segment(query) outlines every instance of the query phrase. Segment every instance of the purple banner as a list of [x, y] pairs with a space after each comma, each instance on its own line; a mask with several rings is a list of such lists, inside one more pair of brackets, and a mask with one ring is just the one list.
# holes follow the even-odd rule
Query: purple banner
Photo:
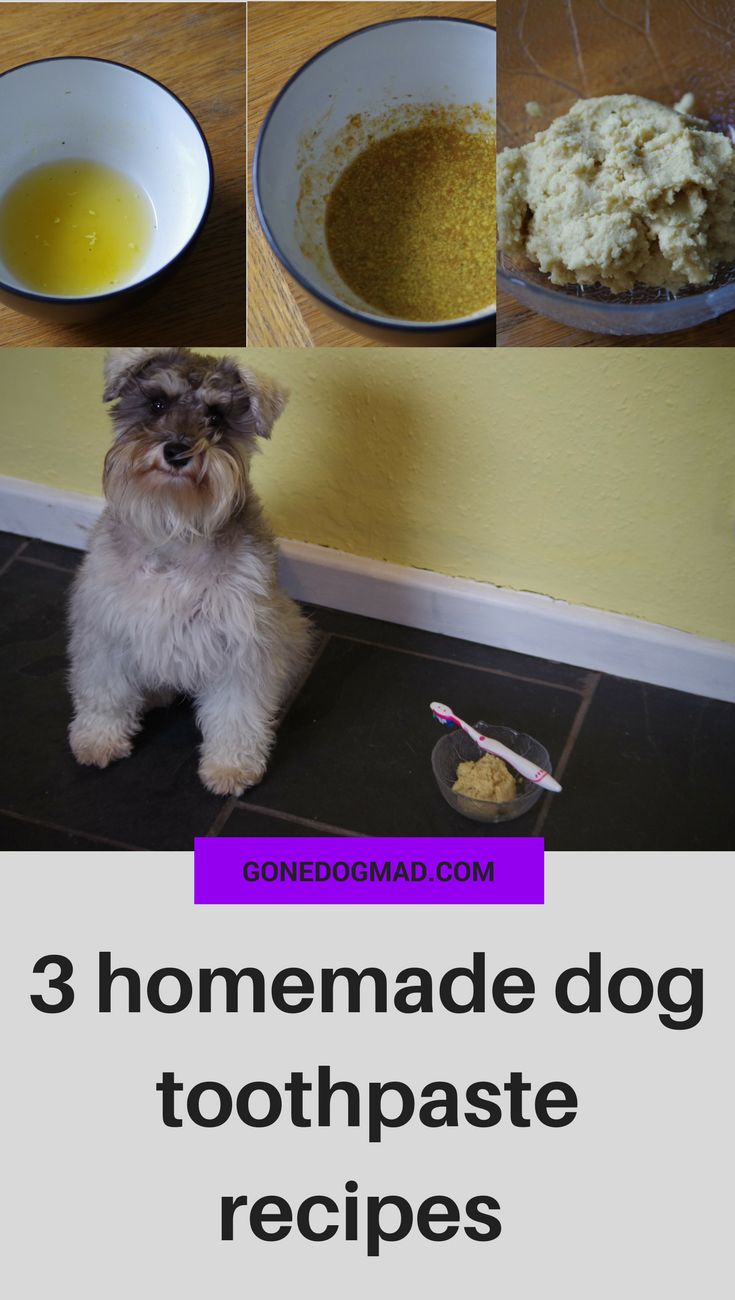
[[195, 841], [195, 904], [466, 904], [539, 904], [544, 902], [544, 841], [536, 837], [500, 838], [337, 838], [200, 838]]

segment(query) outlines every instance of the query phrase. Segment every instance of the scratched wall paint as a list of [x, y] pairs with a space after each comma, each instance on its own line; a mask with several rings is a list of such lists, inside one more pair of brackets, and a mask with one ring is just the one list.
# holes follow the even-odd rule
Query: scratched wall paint
[[[248, 363], [283, 380], [293, 390], [289, 406], [254, 466], [254, 476], [278, 534], [396, 563], [481, 580], [631, 615], [735, 642], [735, 438], [732, 433], [735, 375], [728, 350], [675, 349], [563, 351], [297, 349], [249, 351]], [[108, 436], [107, 418], [101, 403], [101, 353], [91, 349], [0, 351], [0, 473], [96, 495]]]

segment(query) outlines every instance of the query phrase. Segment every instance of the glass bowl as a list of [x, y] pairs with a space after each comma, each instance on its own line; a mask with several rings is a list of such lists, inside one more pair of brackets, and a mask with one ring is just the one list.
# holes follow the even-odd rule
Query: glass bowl
[[[614, 0], [588, 0], [574, 7], [559, 0], [504, 0], [498, 11], [498, 150], [525, 144], [581, 98], [623, 93], [635, 93], [673, 107], [687, 91], [695, 95], [694, 113], [735, 139], [735, 82], [732, 75], [732, 48], [735, 37], [735, 10], [717, 0]], [[678, 293], [641, 287], [619, 295], [598, 286], [556, 286], [530, 262], [499, 254], [498, 282], [507, 292], [531, 309], [574, 328], [615, 335], [661, 334], [689, 328], [735, 309], [735, 266], [722, 267], [709, 285], [688, 287]], [[540, 104], [542, 117], [530, 117], [525, 108], [530, 101]]]
[[[512, 769], [518, 788], [518, 797], [506, 802], [493, 802], [455, 793], [452, 789], [456, 776], [458, 764], [463, 761], [479, 759], [483, 754], [473, 740], [458, 728], [451, 728], [438, 740], [432, 752], [432, 767], [437, 784], [446, 801], [463, 816], [476, 821], [494, 823], [516, 819], [528, 811], [539, 799], [542, 793], [541, 788]], [[485, 735], [498, 740], [519, 754], [551, 772], [549, 752], [534, 738], [509, 728], [480, 721], [473, 724], [475, 729]]]

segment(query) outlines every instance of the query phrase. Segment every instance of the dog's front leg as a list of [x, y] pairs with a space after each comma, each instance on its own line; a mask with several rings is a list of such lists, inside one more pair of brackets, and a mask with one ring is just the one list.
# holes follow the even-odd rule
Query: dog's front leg
[[248, 676], [238, 676], [203, 691], [196, 699], [196, 712], [203, 739], [199, 775], [204, 785], [214, 793], [224, 795], [240, 795], [248, 788], [260, 782], [264, 774], [274, 734], [271, 710]]
[[68, 733], [72, 752], [79, 763], [104, 768], [111, 762], [129, 756], [132, 746], [132, 738], [139, 729], [143, 705], [143, 693], [125, 670], [118, 648], [110, 645], [101, 637], [80, 644], [80, 638], [73, 637], [71, 649], [71, 688], [74, 704], [74, 716]]

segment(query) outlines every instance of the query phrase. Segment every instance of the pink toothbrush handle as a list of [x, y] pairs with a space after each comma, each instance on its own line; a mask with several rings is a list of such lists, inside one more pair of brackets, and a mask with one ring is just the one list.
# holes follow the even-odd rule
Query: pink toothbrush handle
[[547, 771], [520, 755], [516, 754], [501, 743], [475, 732], [476, 742], [481, 749], [500, 757], [510, 764], [529, 780], [552, 792], [561, 792], [561, 786]]
[[455, 715], [447, 705], [431, 704], [432, 711], [439, 720], [452, 723], [462, 729], [481, 749], [502, 758], [529, 780], [550, 791], [557, 793], [561, 791], [561, 785], [547, 771], [511, 750], [500, 742], [485, 736]]

